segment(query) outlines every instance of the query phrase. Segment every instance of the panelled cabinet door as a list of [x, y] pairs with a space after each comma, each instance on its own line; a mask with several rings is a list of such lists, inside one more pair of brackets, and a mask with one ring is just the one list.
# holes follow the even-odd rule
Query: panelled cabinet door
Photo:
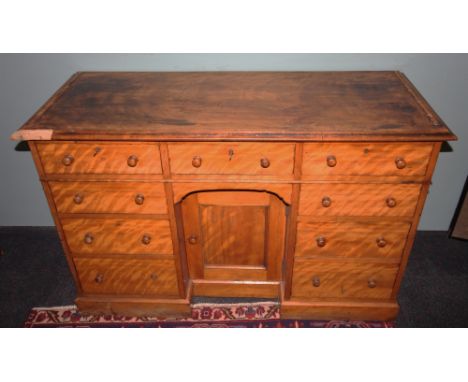
[[190, 277], [196, 280], [277, 281], [281, 280], [281, 266], [284, 252], [286, 217], [286, 205], [276, 196], [267, 192], [245, 191], [210, 191], [192, 193], [181, 201], [182, 216], [188, 265]]

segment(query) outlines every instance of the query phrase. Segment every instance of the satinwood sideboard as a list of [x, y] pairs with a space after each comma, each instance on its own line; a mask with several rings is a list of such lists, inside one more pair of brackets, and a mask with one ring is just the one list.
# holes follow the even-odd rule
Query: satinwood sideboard
[[28, 141], [78, 292], [76, 303], [82, 311], [136, 315], [159, 314], [181, 316], [189, 313], [192, 296], [241, 297], [260, 297], [280, 300], [282, 317], [333, 319], [394, 319], [398, 312], [397, 296], [442, 142], [456, 138], [402, 72], [81, 72], [72, 76], [12, 137]]

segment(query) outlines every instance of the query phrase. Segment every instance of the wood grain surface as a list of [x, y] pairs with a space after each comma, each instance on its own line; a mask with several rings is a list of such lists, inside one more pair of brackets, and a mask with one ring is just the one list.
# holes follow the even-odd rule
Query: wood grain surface
[[178, 290], [176, 274], [174, 266], [174, 260], [170, 259], [166, 260], [104, 259], [82, 258], [75, 258], [74, 260], [78, 274], [84, 293], [98, 294], [141, 295], [164, 295], [170, 297], [178, 297]]
[[[412, 217], [415, 210], [421, 186], [417, 184], [309, 184], [303, 184], [301, 190], [299, 213], [301, 215], [328, 216], [391, 216]], [[387, 205], [387, 198], [392, 198], [396, 201], [396, 205], [392, 208]], [[328, 197], [331, 201], [330, 207], [323, 207], [323, 199]]]
[[[398, 266], [392, 264], [356, 263], [351, 263], [328, 261], [297, 259], [296, 257], [294, 264], [294, 273], [292, 285], [292, 298], [371, 298], [390, 299], [398, 268]], [[375, 283], [375, 287], [370, 288], [369, 283], [372, 279]], [[319, 282], [318, 286], [314, 286], [314, 278], [318, 278]]]
[[[302, 173], [304, 178], [325, 178], [339, 175], [356, 176], [396, 176], [400, 177], [417, 176], [424, 176], [426, 171], [433, 145], [429, 143], [365, 143], [308, 143], [304, 144], [303, 163]], [[396, 164], [397, 159], [403, 160], [404, 168], [398, 168]], [[334, 159], [334, 162], [327, 162], [327, 158]]]
[[328, 258], [340, 257], [349, 258], [364, 258], [393, 259], [398, 262], [405, 246], [410, 224], [402, 222], [374, 221], [357, 220], [350, 222], [314, 222], [302, 221], [298, 223], [297, 229], [296, 256], [316, 257], [324, 260]]
[[49, 182], [57, 209], [59, 213], [118, 213], [141, 214], [167, 214], [167, 207], [165, 197], [164, 183], [134, 182]]
[[53, 130], [53, 139], [193, 140], [205, 141], [214, 140], [354, 140], [436, 141], [456, 139], [455, 137], [430, 107], [399, 72], [380, 72], [147, 72], [81, 72], [53, 99], [23, 126], [22, 130]]
[[[172, 255], [173, 251], [170, 228], [168, 220], [141, 219], [115, 218], [100, 218], [97, 216], [94, 218], [62, 218], [62, 224], [68, 245], [73, 254], [91, 254], [95, 253], [108, 254], [159, 254]], [[150, 236], [150, 242], [146, 245], [142, 241], [145, 235]], [[85, 242], [87, 234], [91, 236], [93, 240], [89, 244]]]
[[[228, 175], [232, 174], [247, 175], [267, 175], [271, 177], [280, 177], [286, 175], [292, 175], [293, 171], [294, 155], [294, 144], [274, 143], [240, 143], [236, 142], [228, 143], [221, 143], [173, 143], [168, 145], [170, 158], [171, 173], [176, 174], [205, 174]], [[199, 158], [200, 162], [200, 167], [195, 167], [192, 162], [194, 158]], [[261, 162], [262, 159], [267, 160], [268, 167], [262, 167]]]
[[[37, 142], [37, 148], [46, 174], [161, 174], [161, 166], [159, 148], [157, 143], [141, 143], [93, 142]], [[128, 164], [129, 157], [136, 157], [136, 165], [133, 167]], [[65, 157], [71, 157], [71, 162], [68, 166], [63, 163]]]

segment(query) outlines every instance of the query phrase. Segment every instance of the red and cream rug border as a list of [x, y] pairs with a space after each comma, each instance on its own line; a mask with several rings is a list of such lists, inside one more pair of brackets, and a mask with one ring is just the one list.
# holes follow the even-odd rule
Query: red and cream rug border
[[204, 303], [193, 304], [191, 317], [178, 319], [169, 319], [165, 317], [132, 317], [117, 315], [89, 315], [81, 314], [74, 305], [50, 307], [38, 307], [32, 309], [24, 326], [29, 327], [95, 327], [99, 328], [112, 327], [162, 327], [166, 328], [199, 327], [229, 327], [276, 328], [339, 328], [385, 328], [394, 327], [394, 322], [378, 321], [342, 321], [338, 320], [328, 321], [281, 319], [279, 307], [277, 303], [261, 302], [263, 303], [209, 304]]

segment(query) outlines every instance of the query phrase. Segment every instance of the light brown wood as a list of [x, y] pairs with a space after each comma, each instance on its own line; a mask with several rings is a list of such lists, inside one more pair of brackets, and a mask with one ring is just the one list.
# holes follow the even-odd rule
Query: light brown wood
[[[103, 253], [110, 254], [162, 254], [173, 255], [173, 249], [169, 224], [168, 220], [136, 219], [115, 218], [111, 219], [101, 219], [97, 217], [92, 219], [74, 218], [62, 218], [62, 225], [68, 245], [72, 253], [81, 254]], [[142, 242], [144, 235], [148, 235], [151, 239], [149, 245]], [[87, 236], [89, 243], [85, 242]]]
[[307, 319], [310, 317], [321, 320], [380, 320], [385, 321], [394, 320], [400, 310], [397, 301], [375, 301], [349, 300], [345, 301], [325, 299], [316, 299], [305, 301], [284, 301], [281, 305], [281, 318], [288, 319]]
[[280, 298], [283, 317], [330, 319], [394, 319], [399, 311], [396, 299], [442, 141], [457, 139], [403, 74], [398, 72], [272, 73], [80, 73], [71, 78], [12, 138], [33, 140], [31, 150], [78, 292], [77, 305], [84, 311], [124, 314], [147, 314], [188, 315], [191, 296]]
[[172, 259], [164, 260], [136, 260], [79, 258], [75, 258], [74, 260], [84, 293], [95, 294], [109, 294], [132, 295], [178, 297], [178, 291], [176, 275]]
[[[329, 261], [302, 259], [296, 258], [294, 264], [294, 273], [292, 287], [292, 299], [323, 298], [365, 298], [390, 299], [394, 282], [398, 269], [397, 265], [391, 264], [361, 263], [348, 263], [333, 261]], [[375, 287], [369, 287], [369, 283], [373, 281], [377, 284]], [[318, 286], [314, 285], [314, 277], [319, 279]]]
[[[243, 191], [218, 191], [216, 192], [200, 192], [192, 194], [183, 200], [181, 206], [185, 240], [185, 250], [187, 254], [189, 273], [193, 279], [206, 280], [214, 279], [221, 280], [226, 276], [233, 280], [250, 280], [256, 276], [255, 280], [272, 280], [279, 281], [281, 277], [281, 267], [284, 250], [284, 238], [286, 219], [286, 206], [275, 196], [267, 193]], [[257, 267], [253, 273], [251, 267]]]
[[291, 202], [292, 184], [264, 183], [255, 183], [233, 182], [194, 182], [192, 183], [173, 183], [174, 199], [174, 203], [180, 202], [184, 197], [193, 192], [200, 191], [214, 191], [223, 190], [227, 191], [234, 190], [240, 190], [262, 192], [269, 192], [275, 194], [282, 199], [285, 203], [290, 204]]
[[268, 298], [279, 299], [280, 287], [280, 282], [264, 281], [229, 281], [207, 280], [193, 280], [193, 295], [200, 296], [214, 297], [218, 296], [221, 297], [247, 297]]
[[[293, 171], [294, 151], [294, 144], [278, 143], [271, 144], [267, 143], [234, 143], [172, 143], [168, 145], [170, 158], [171, 172], [174, 174], [195, 174], [199, 175], [208, 174], [227, 175], [225, 174], [260, 175], [274, 177], [280, 177], [283, 175], [291, 175]], [[195, 157], [200, 164], [195, 167], [193, 162]], [[265, 167], [260, 163], [263, 158]]]
[[[154, 143], [148, 143], [136, 144], [132, 143], [102, 142], [38, 142], [37, 145], [40, 157], [46, 174], [161, 174], [161, 165], [158, 145]], [[129, 163], [130, 157], [135, 160]], [[65, 158], [69, 160], [64, 163]], [[135, 165], [131, 166], [134, 161]]]
[[[412, 217], [414, 214], [421, 186], [417, 184], [398, 184], [394, 185], [388, 184], [366, 185], [368, 184], [303, 184], [301, 190], [299, 210], [299, 215], [332, 216], [391, 216]], [[396, 204], [394, 207], [389, 207], [387, 200], [393, 199]], [[329, 204], [328, 208], [324, 206], [325, 198]]]
[[[432, 149], [432, 143], [333, 143], [327, 142], [325, 143], [310, 143], [304, 144], [303, 175], [304, 179], [309, 178], [318, 179], [341, 175], [350, 176], [395, 176], [399, 177], [418, 176], [423, 176], [426, 171]], [[331, 156], [336, 157], [334, 166], [329, 166], [326, 159]], [[398, 168], [396, 162], [398, 158], [403, 159], [405, 163], [403, 168]]]
[[378, 222], [370, 222], [363, 220], [356, 220], [351, 222], [312, 222], [302, 221], [298, 223], [297, 233], [296, 256], [316, 257], [324, 260], [336, 257], [363, 258], [375, 258], [380, 259], [391, 258], [399, 261], [406, 243], [406, 239], [411, 225], [407, 223], [382, 221]]
[[142, 214], [167, 214], [167, 208], [163, 183], [111, 182], [49, 182], [52, 191], [53, 197], [59, 213], [119, 213]]

